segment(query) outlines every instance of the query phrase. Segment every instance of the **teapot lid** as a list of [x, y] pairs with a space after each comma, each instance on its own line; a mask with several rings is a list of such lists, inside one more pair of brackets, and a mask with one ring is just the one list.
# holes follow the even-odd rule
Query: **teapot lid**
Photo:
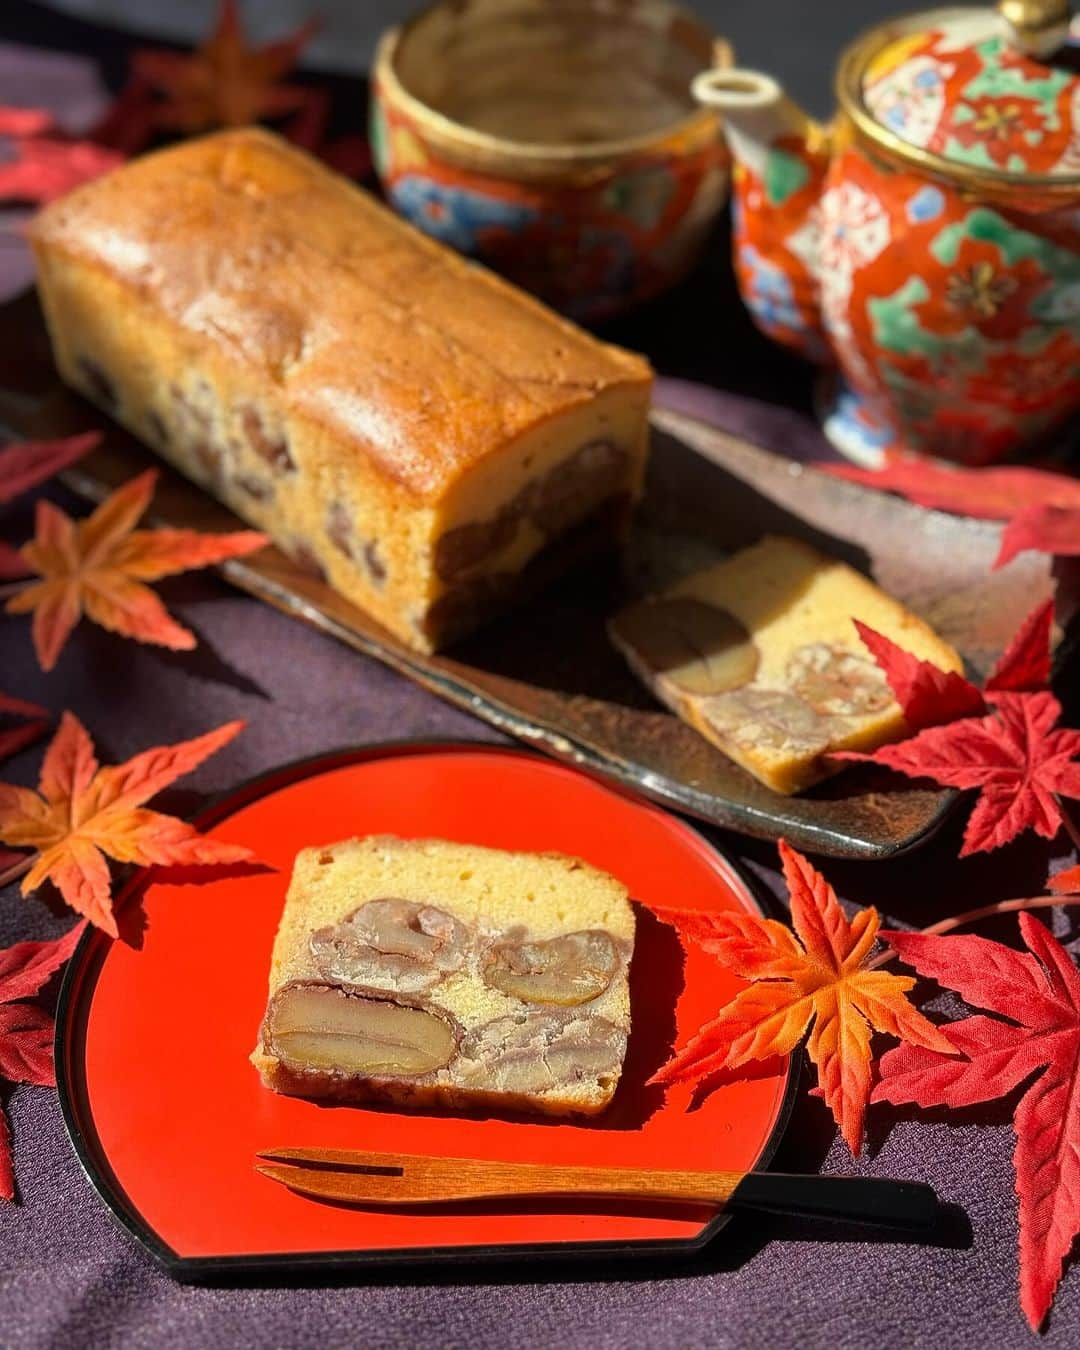
[[880, 27], [850, 49], [840, 68], [840, 98], [856, 123], [874, 142], [915, 166], [978, 186], [1073, 192], [1080, 187], [1080, 31], [1070, 27], [1069, 0], [1004, 0], [995, 8], [949, 8], [916, 15]]

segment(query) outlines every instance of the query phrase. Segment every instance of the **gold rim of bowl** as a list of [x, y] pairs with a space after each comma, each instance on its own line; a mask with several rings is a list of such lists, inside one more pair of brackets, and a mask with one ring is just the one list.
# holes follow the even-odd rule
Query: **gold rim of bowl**
[[879, 122], [865, 103], [864, 79], [869, 66], [889, 43], [933, 26], [933, 21], [953, 17], [970, 17], [974, 11], [970, 8], [943, 8], [914, 14], [876, 26], [859, 37], [844, 52], [837, 68], [835, 88], [839, 106], [850, 121], [861, 139], [886, 155], [890, 161], [951, 182], [970, 192], [1000, 197], [1031, 195], [1041, 199], [1066, 199], [1080, 195], [1080, 175], [1031, 174], [964, 164], [912, 144]]
[[[592, 143], [585, 149], [579, 144], [517, 141], [477, 130], [442, 114], [411, 93], [396, 74], [395, 59], [413, 27], [442, 1], [438, 0], [399, 27], [386, 31], [377, 44], [374, 67], [374, 97], [402, 109], [418, 127], [428, 143], [456, 163], [505, 177], [509, 166], [522, 177], [545, 177], [562, 173], [601, 173], [617, 161], [681, 138], [703, 146], [720, 137], [719, 120], [711, 110], [697, 107], [681, 119], [637, 136]], [[711, 43], [714, 67], [727, 68], [733, 64], [733, 49], [725, 39], [712, 36], [689, 11], [683, 11], [688, 21], [693, 22]]]

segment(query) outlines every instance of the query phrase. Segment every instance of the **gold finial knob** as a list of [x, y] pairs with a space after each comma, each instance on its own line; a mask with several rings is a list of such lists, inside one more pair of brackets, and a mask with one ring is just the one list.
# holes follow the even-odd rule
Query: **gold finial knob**
[[1026, 54], [1041, 59], [1047, 59], [1063, 45], [1069, 33], [1071, 8], [1069, 0], [999, 0], [998, 10], [1004, 20], [1010, 43]]

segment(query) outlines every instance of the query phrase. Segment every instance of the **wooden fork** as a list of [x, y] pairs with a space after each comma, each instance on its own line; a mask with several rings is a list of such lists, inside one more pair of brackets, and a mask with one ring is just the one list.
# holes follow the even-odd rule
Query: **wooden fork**
[[737, 1206], [778, 1213], [859, 1222], [888, 1228], [919, 1229], [932, 1227], [939, 1213], [939, 1201], [933, 1188], [923, 1183], [878, 1178], [711, 1171], [657, 1170], [568, 1166], [312, 1148], [277, 1148], [257, 1154], [256, 1171], [304, 1196], [372, 1207], [417, 1206], [488, 1200], [553, 1198], [620, 1198], [652, 1202], [680, 1202], [719, 1208]]

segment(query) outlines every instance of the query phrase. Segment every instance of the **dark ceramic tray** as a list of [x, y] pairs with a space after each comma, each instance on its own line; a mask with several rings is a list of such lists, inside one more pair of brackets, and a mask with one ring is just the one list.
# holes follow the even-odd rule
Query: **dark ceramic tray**
[[[765, 838], [783, 837], [809, 852], [863, 859], [884, 859], [921, 844], [942, 824], [956, 794], [900, 784], [870, 768], [852, 769], [805, 795], [787, 799], [764, 787], [650, 698], [606, 640], [604, 622], [626, 592], [626, 582], [613, 566], [580, 573], [446, 654], [429, 658], [413, 651], [274, 548], [220, 568], [232, 583], [386, 664], [515, 737], [707, 822]], [[1022, 618], [1052, 589], [1051, 560], [1030, 552], [994, 573], [1001, 526], [924, 510], [888, 495], [837, 480], [675, 413], [657, 409], [648, 491], [630, 546], [630, 588], [647, 590], [770, 532], [796, 535], [855, 565], [927, 620], [961, 652], [972, 673], [980, 677], [992, 665]], [[136, 439], [62, 385], [53, 367], [37, 301], [30, 293], [0, 310], [0, 347], [6, 355], [0, 382], [0, 422], [17, 436], [46, 437], [99, 427], [106, 433], [102, 447], [64, 476], [72, 489], [95, 501], [151, 463], [163, 470], [153, 509], [158, 523], [214, 530], [238, 528], [229, 511], [160, 462]]]

